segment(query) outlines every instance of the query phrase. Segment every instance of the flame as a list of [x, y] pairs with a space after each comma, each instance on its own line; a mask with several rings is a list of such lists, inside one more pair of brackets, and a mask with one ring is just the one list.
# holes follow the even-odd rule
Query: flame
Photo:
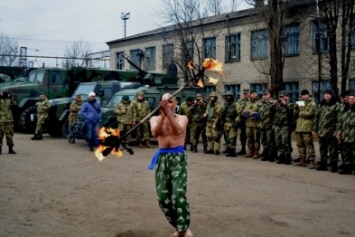
[[216, 85], [218, 83], [218, 79], [212, 77], [208, 77], [209, 84], [210, 83]]
[[[99, 140], [105, 140], [107, 137], [112, 136], [116, 136], [118, 137], [120, 133], [119, 129], [109, 128], [104, 128], [104, 127], [100, 129], [98, 135]], [[110, 148], [110, 147], [100, 144], [95, 150], [95, 157], [100, 161], [101, 161], [106, 158], [105, 157], [103, 154], [103, 153], [105, 150]], [[111, 154], [115, 155], [117, 157], [121, 157], [123, 154], [121, 150], [122, 149], [118, 149], [114, 148], [113, 150], [112, 148]]]
[[196, 83], [196, 85], [202, 88], [204, 87], [203, 81], [199, 79]]
[[189, 61], [187, 64], [188, 68], [192, 70], [196, 68], [196, 64], [192, 61]]
[[218, 72], [222, 72], [223, 70], [223, 64], [219, 62], [216, 60], [210, 58], [206, 58], [205, 60], [204, 58], [203, 67], [207, 70], [209, 70]]

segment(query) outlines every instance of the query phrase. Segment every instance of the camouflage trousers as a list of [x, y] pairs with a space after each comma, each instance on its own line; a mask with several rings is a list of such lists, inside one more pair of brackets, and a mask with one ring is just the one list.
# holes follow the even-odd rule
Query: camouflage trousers
[[43, 132], [45, 123], [48, 116], [47, 114], [42, 114], [44, 115], [37, 115], [37, 122], [35, 132], [37, 134], [42, 134]]
[[3, 144], [3, 138], [5, 134], [6, 140], [6, 144], [9, 146], [14, 146], [13, 138], [14, 132], [14, 127], [13, 122], [2, 122], [0, 126], [0, 146], [4, 145]]
[[147, 121], [143, 123], [136, 129], [136, 133], [137, 141], [143, 141], [141, 140], [149, 141], [149, 135], [150, 137], [149, 130], [149, 126]]
[[164, 153], [160, 154], [155, 174], [156, 189], [159, 205], [169, 223], [179, 232], [186, 230], [190, 224], [190, 215], [189, 204], [186, 196], [187, 186], [187, 157], [185, 153]]
[[248, 149], [251, 151], [259, 151], [260, 149], [260, 129], [256, 127], [246, 127], [246, 131], [247, 143]]
[[[121, 122], [118, 122], [118, 128], [120, 132], [120, 136], [121, 136], [128, 132], [132, 127], [132, 125], [130, 124], [125, 124]], [[128, 135], [124, 140], [127, 144], [127, 146], [130, 141], [131, 143], [131, 135]]]
[[235, 150], [237, 141], [237, 132], [235, 128], [233, 127], [233, 123], [227, 122], [225, 122], [224, 127], [224, 135], [226, 143], [227, 149], [230, 149]]
[[242, 121], [240, 125], [240, 138], [241, 146], [244, 147], [246, 146], [247, 137], [246, 136], [246, 128], [245, 121]]
[[192, 142], [192, 141], [190, 137], [191, 135], [190, 136], [191, 132], [191, 123], [189, 122], [186, 128], [185, 143], [186, 144], [188, 144]]
[[207, 144], [206, 129], [206, 125], [207, 124], [203, 123], [192, 122], [190, 130], [190, 135], [191, 141], [193, 145], [197, 146], [197, 145], [199, 141], [200, 136], [201, 136], [202, 142], [203, 144]]
[[274, 126], [275, 140], [276, 147], [279, 154], [287, 154], [291, 153], [290, 142], [290, 131], [288, 126]]
[[297, 146], [299, 154], [299, 158], [304, 159], [306, 159], [308, 153], [308, 159], [310, 160], [314, 160], [315, 158], [315, 153], [312, 134], [311, 132], [296, 132]]
[[[342, 156], [343, 162], [348, 165], [354, 165], [355, 149], [355, 142], [350, 143], [348, 142], [342, 142], [342, 150], [343, 148]], [[355, 168], [354, 166], [353, 168]]]
[[206, 127], [207, 147], [208, 145], [207, 150], [210, 151], [219, 151], [220, 149], [220, 139], [218, 139], [219, 131], [215, 128], [213, 128], [213, 122], [207, 122]]
[[328, 156], [328, 152], [329, 153], [329, 157], [331, 161], [333, 161], [337, 162], [338, 160], [338, 143], [337, 139], [333, 136], [329, 136], [327, 137], [319, 137], [319, 144], [320, 156], [322, 160], [326, 160]]

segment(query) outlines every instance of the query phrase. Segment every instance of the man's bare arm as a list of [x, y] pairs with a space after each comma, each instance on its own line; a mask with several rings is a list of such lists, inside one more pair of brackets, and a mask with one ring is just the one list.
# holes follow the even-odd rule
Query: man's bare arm
[[158, 137], [162, 132], [162, 126], [163, 128], [162, 124], [163, 120], [162, 116], [155, 116], [150, 119], [151, 132], [152, 132], [153, 137]]

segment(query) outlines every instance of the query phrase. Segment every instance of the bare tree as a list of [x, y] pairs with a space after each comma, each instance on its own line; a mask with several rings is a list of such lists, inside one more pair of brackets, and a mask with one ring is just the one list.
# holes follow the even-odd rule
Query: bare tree
[[3, 66], [13, 66], [17, 62], [18, 56], [19, 47], [18, 46], [18, 42], [3, 34], [1, 34], [0, 37], [0, 65]]
[[69, 67], [76, 66], [88, 66], [87, 54], [92, 53], [92, 51], [91, 47], [87, 42], [83, 42], [83, 40], [78, 40], [80, 41], [75, 41], [71, 44], [66, 46], [66, 50], [65, 51], [64, 56], [68, 58], [63, 62], [63, 66]]
[[[201, 64], [204, 58], [209, 55], [209, 49], [200, 44], [202, 39], [206, 38], [206, 34], [210, 37], [215, 37], [220, 33], [212, 30], [207, 31], [205, 28], [205, 23], [208, 19], [207, 17], [216, 15], [228, 11], [234, 10], [236, 6], [236, 1], [232, 0], [230, 7], [223, 5], [221, 1], [215, 0], [211, 1], [203, 0], [161, 0], [161, 6], [162, 8], [159, 14], [166, 22], [171, 24], [175, 27], [173, 32], [167, 33], [164, 37], [165, 40], [170, 40], [177, 38], [176, 44], [177, 43], [179, 51], [175, 50], [174, 57], [174, 62], [178, 67], [182, 77], [186, 80], [193, 75], [190, 75], [191, 71], [187, 67], [189, 61], [194, 61], [197, 67], [201, 68]], [[210, 47], [217, 47], [215, 45]]]

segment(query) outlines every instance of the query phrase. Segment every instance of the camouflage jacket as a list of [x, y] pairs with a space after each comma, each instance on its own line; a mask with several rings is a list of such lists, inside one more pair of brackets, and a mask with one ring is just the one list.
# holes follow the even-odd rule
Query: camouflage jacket
[[43, 115], [48, 114], [48, 112], [50, 108], [50, 104], [48, 99], [46, 97], [43, 101], [39, 101], [37, 105], [37, 115], [39, 116]]
[[275, 110], [274, 114], [273, 125], [278, 126], [287, 126], [291, 128], [293, 123], [294, 123], [294, 108], [293, 104], [289, 103], [285, 105], [278, 103], [273, 109]]
[[314, 119], [313, 131], [317, 132], [318, 136], [320, 137], [333, 136], [335, 132], [336, 128], [337, 117], [340, 111], [340, 104], [333, 100], [328, 103], [325, 102], [325, 100], [322, 100], [319, 107], [318, 108], [316, 115]]
[[77, 120], [78, 116], [78, 114], [80, 111], [83, 104], [83, 101], [78, 101], [74, 100], [70, 105], [70, 112], [68, 120], [72, 122]]
[[182, 115], [186, 115], [190, 123], [191, 119], [191, 114], [188, 114], [188, 110], [191, 106], [192, 107], [192, 105], [190, 106], [188, 106], [186, 102], [184, 102], [180, 105], [179, 109], [178, 114]]
[[316, 117], [317, 107], [313, 99], [311, 98], [310, 98], [306, 101], [304, 106], [299, 106], [298, 109], [298, 116], [296, 128], [296, 132], [312, 132], [313, 128], [313, 123], [315, 115]]
[[134, 99], [136, 100], [133, 100], [132, 104], [136, 118], [135, 116], [136, 121], [140, 121], [141, 120], [145, 117], [150, 113], [150, 108], [149, 103], [145, 100], [141, 101], [143, 102], [138, 101], [138, 99]]
[[338, 117], [336, 127], [336, 131], [340, 136], [341, 142], [346, 142], [351, 143], [355, 142], [355, 107], [351, 108], [349, 105], [346, 105], [340, 113]]
[[133, 121], [136, 121], [136, 116], [134, 112], [133, 106], [131, 102], [125, 104], [121, 101], [122, 102], [118, 103], [116, 107], [115, 112], [118, 116], [117, 117], [117, 121], [122, 123], [125, 124], [132, 124]]
[[[243, 107], [242, 117], [245, 117], [246, 121], [246, 127], [258, 127], [259, 123], [260, 120], [251, 115], [253, 113], [256, 112], [258, 113], [260, 104], [258, 98], [257, 98], [253, 100], [251, 99], [246, 102], [244, 108]], [[246, 115], [249, 113], [250, 115]]]
[[1, 123], [8, 122], [12, 122], [14, 121], [13, 117], [12, 108], [13, 107], [16, 105], [16, 102], [10, 99], [0, 99], [0, 121]]
[[235, 102], [230, 103], [226, 102], [223, 106], [222, 108], [221, 119], [222, 120], [227, 123], [237, 123], [237, 114], [238, 116], [237, 107], [237, 103]]
[[207, 120], [207, 122], [213, 123], [217, 125], [220, 119], [222, 110], [222, 105], [217, 101], [216, 100], [215, 104], [208, 103], [204, 116]]
[[259, 103], [258, 108], [258, 112], [260, 112], [260, 121], [259, 128], [269, 130], [267, 129], [272, 129], [273, 122], [275, 111], [276, 110], [272, 108], [275, 107], [274, 102], [271, 98], [267, 101], [261, 100]]
[[192, 123], [193, 122], [202, 123], [206, 122], [206, 120], [203, 115], [205, 112], [207, 107], [205, 103], [203, 103], [199, 105], [198, 104], [194, 104], [188, 108], [188, 114], [191, 118]]

